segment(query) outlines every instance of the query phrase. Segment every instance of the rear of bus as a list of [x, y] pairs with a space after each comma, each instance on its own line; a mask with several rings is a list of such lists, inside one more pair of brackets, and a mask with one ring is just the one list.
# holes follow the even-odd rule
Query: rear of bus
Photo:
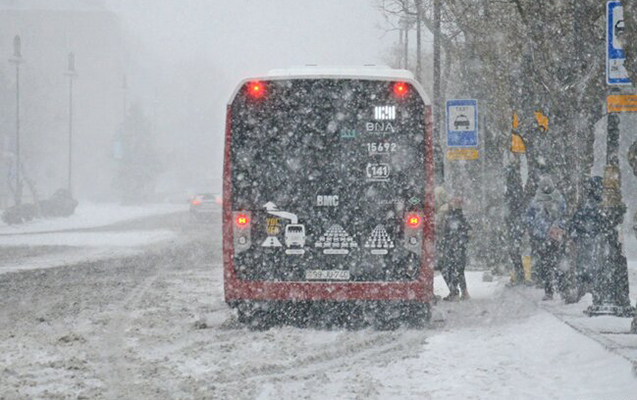
[[362, 74], [281, 75], [243, 81], [235, 92], [228, 107], [225, 144], [223, 229], [224, 239], [224, 285], [226, 302], [239, 310], [240, 320], [261, 307], [318, 304], [399, 305], [426, 311], [433, 296], [433, 170], [430, 121], [431, 109], [425, 102], [422, 90], [406, 70], [399, 73], [370, 77]]

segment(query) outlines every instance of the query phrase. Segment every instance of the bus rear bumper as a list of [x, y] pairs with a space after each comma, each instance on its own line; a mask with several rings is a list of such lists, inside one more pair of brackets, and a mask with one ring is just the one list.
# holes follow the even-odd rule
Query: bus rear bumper
[[405, 301], [427, 303], [433, 301], [433, 287], [420, 281], [402, 282], [349, 282], [345, 283], [323, 282], [274, 282], [254, 281], [226, 280], [224, 285], [226, 302], [230, 303], [243, 300], [260, 301], [331, 301], [335, 302], [348, 301]]

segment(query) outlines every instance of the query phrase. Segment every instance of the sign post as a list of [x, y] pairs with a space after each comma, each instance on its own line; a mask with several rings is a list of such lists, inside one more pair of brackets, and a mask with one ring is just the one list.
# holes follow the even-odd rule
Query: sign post
[[448, 149], [447, 158], [452, 161], [459, 160], [474, 160], [478, 158], [478, 147], [479, 143], [478, 138], [478, 107], [477, 100], [473, 99], [458, 99], [456, 100], [448, 100], [446, 104], [446, 115], [447, 145]]
[[[621, 197], [621, 180], [619, 163], [620, 123], [619, 113], [637, 111], [634, 96], [622, 95], [620, 88], [610, 88], [611, 95], [607, 97], [607, 139], [606, 162], [603, 180], [603, 200], [602, 205], [606, 218], [606, 229], [603, 233], [604, 259], [602, 272], [597, 273], [592, 305], [585, 311], [589, 316], [613, 314], [620, 316], [633, 315], [634, 309], [630, 304], [627, 263], [622, 244], [620, 227], [627, 209]], [[609, 86], [631, 85], [625, 65], [626, 55], [623, 48], [624, 24], [623, 8], [620, 1], [609, 1], [606, 5], [606, 81]]]

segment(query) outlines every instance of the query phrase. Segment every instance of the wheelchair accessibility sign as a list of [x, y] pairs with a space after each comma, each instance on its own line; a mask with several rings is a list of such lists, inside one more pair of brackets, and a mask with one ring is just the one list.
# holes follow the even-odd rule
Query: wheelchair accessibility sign
[[477, 100], [469, 99], [463, 99], [461, 100], [448, 100], [446, 104], [447, 130], [447, 147], [478, 147], [478, 113]]

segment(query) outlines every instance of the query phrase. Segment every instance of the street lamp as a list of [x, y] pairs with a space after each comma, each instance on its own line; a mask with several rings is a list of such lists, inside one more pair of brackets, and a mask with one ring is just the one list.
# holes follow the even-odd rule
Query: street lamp
[[15, 65], [16, 69], [16, 154], [16, 172], [15, 201], [15, 205], [21, 205], [22, 187], [20, 172], [20, 66], [23, 62], [21, 51], [21, 39], [19, 35], [14, 36], [14, 54], [9, 60], [10, 63]]
[[73, 153], [72, 149], [73, 129], [73, 79], [77, 77], [77, 73], [75, 69], [75, 56], [73, 52], [70, 52], [68, 56], [68, 68], [65, 74], [69, 79], [69, 108], [68, 141], [68, 192], [72, 197], [72, 169]]
[[441, 0], [433, 0], [433, 7], [434, 30], [433, 35], [433, 73], [434, 77], [433, 90], [433, 129], [434, 151], [434, 162], [436, 174], [435, 179], [436, 186], [444, 184], [445, 177], [444, 172], [444, 158], [442, 150], [441, 127], [441, 121], [442, 117], [441, 110], [442, 106], [441, 91]]

